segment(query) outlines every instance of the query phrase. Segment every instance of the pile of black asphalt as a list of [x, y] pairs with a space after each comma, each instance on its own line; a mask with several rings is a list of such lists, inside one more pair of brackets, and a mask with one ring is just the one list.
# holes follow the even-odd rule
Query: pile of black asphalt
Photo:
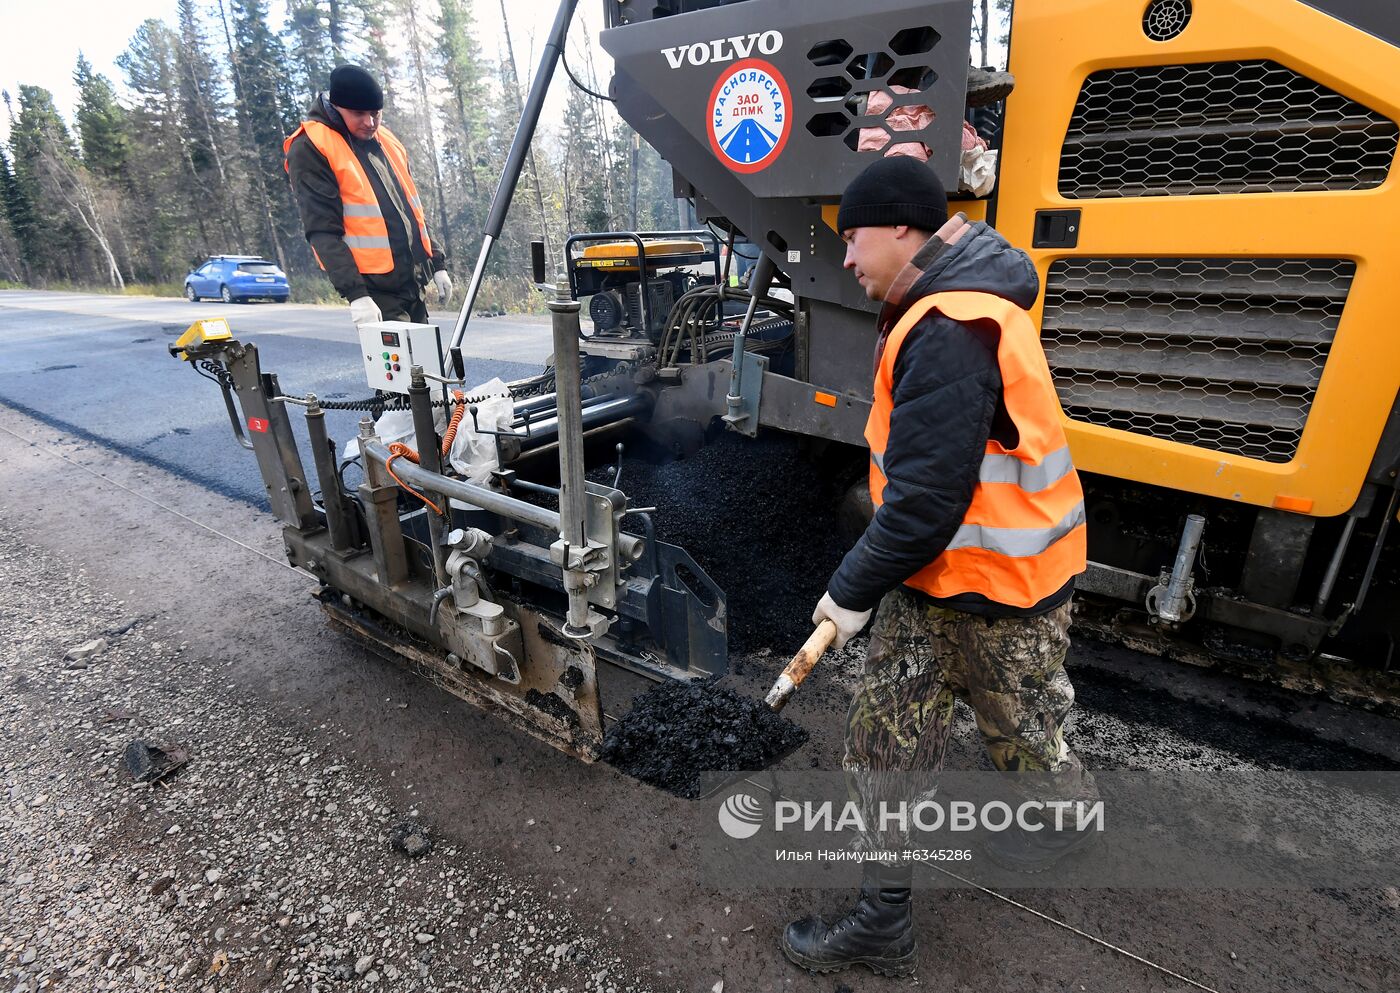
[[[811, 632], [811, 613], [851, 542], [841, 532], [839, 510], [844, 492], [859, 475], [859, 467], [848, 451], [815, 458], [798, 437], [769, 433], [753, 439], [725, 432], [689, 457], [658, 464], [630, 456], [624, 460], [620, 485], [632, 507], [657, 507], [653, 515], [658, 539], [684, 548], [727, 595], [729, 651], [741, 655], [767, 648], [780, 655], [795, 653]], [[611, 472], [600, 470], [592, 478], [611, 481]]]
[[716, 780], [706, 774], [760, 770], [793, 751], [807, 740], [806, 731], [756, 700], [704, 681], [663, 683], [636, 698], [629, 713], [607, 730], [601, 757], [623, 772], [663, 790], [691, 800], [702, 795]]

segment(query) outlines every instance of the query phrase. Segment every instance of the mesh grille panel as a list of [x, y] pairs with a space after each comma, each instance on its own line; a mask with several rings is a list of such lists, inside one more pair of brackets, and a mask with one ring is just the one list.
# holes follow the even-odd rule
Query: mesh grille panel
[[1109, 259], [1078, 258], [1055, 261], [1048, 275], [1041, 337], [1065, 414], [1076, 420], [1270, 462], [1288, 462], [1295, 455], [1356, 268], [1352, 261], [1329, 259]]
[[1084, 80], [1063, 147], [1059, 175], [1059, 192], [1068, 198], [1372, 189], [1383, 182], [1396, 152], [1398, 129], [1393, 121], [1275, 62], [1262, 60], [1127, 68], [1097, 71]]

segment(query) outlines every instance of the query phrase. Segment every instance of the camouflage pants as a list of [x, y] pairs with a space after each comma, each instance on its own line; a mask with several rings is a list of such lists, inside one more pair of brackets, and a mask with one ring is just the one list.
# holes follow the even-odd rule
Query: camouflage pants
[[1040, 800], [1097, 800], [1097, 789], [1063, 738], [1062, 725], [1073, 703], [1074, 691], [1063, 666], [1069, 643], [1070, 602], [1036, 617], [991, 619], [930, 604], [901, 586], [883, 597], [875, 616], [864, 673], [848, 714], [844, 765], [850, 792], [872, 830], [857, 842], [866, 849], [908, 847], [909, 835], [894, 828], [882, 834], [873, 828], [879, 803], [911, 803], [934, 794], [951, 732], [955, 698], [969, 703], [993, 766], [1004, 772], [1038, 774], [1024, 778]]

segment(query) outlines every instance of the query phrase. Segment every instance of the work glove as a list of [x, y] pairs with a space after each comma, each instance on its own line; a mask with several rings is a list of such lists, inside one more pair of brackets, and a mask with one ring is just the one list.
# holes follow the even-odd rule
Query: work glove
[[846, 643], [866, 626], [872, 614], [871, 610], [858, 611], [846, 609], [837, 604], [828, 592], [823, 595], [812, 615], [812, 624], [818, 625], [825, 619], [832, 620], [838, 630], [832, 646], [838, 650], [844, 647]]
[[447, 305], [450, 301], [452, 297], [454, 289], [452, 280], [445, 270], [439, 270], [435, 272], [433, 279], [434, 284], [440, 296], [440, 301], [443, 306]]
[[381, 309], [370, 296], [366, 295], [355, 299], [350, 302], [350, 308], [352, 320], [357, 328], [366, 323], [377, 323], [383, 321]]

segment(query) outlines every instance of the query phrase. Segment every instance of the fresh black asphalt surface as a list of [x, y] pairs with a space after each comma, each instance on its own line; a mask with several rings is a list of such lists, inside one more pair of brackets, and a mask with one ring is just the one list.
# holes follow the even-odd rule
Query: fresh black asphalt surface
[[[263, 371], [277, 373], [283, 390], [290, 394], [316, 393], [321, 400], [359, 400], [372, 395], [361, 369], [354, 330], [345, 308], [266, 304], [235, 304], [0, 290], [0, 403], [67, 433], [197, 483], [210, 491], [266, 509], [267, 501], [255, 459], [235, 441], [219, 387], [170, 355], [167, 348], [196, 318], [226, 316], [236, 339], [257, 345]], [[533, 317], [522, 321], [476, 318], [469, 327], [467, 377], [469, 383], [516, 379], [538, 372], [548, 349], [549, 325]], [[327, 431], [340, 447], [357, 433], [360, 413], [334, 410], [327, 412]], [[290, 417], [304, 463], [310, 462], [304, 419], [296, 408]], [[432, 316], [448, 332], [456, 315], [444, 313]], [[516, 361], [482, 358], [482, 354], [517, 355]]]

